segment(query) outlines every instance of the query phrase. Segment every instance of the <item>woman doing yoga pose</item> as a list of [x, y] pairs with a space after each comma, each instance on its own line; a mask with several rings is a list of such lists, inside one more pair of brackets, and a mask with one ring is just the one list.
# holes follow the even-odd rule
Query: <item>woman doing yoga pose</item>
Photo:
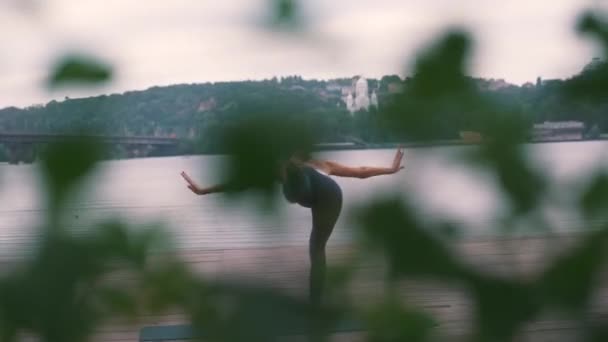
[[[312, 229], [309, 242], [309, 253], [311, 265], [309, 283], [310, 302], [317, 304], [320, 302], [324, 282], [326, 265], [325, 246], [333, 230], [342, 208], [342, 192], [339, 186], [330, 176], [358, 178], [362, 179], [382, 175], [394, 174], [403, 169], [402, 162], [403, 152], [400, 147], [396, 153], [390, 167], [349, 167], [331, 161], [317, 160], [298, 154], [293, 155], [289, 160], [281, 164], [278, 177], [283, 186], [283, 194], [288, 201], [311, 209], [312, 215]], [[188, 188], [197, 195], [204, 195], [224, 191], [228, 188], [224, 185], [219, 185], [208, 187], [201, 187], [184, 172], [180, 173], [188, 184]]]

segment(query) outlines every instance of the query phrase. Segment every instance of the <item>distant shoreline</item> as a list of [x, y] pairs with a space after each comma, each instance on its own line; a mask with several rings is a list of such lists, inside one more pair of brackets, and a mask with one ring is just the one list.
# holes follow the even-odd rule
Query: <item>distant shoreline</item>
[[[404, 148], [446, 147], [451, 146], [469, 146], [482, 145], [484, 141], [466, 141], [459, 139], [452, 140], [446, 140], [424, 141], [414, 142], [392, 143], [384, 143], [361, 145], [352, 143], [337, 143], [317, 144], [318, 150], [328, 151], [326, 150], [359, 150], [396, 148], [400, 146]], [[582, 142], [603, 141], [608, 140], [607, 136], [588, 139], [556, 139], [530, 140], [521, 143], [524, 144], [562, 143], [571, 142]]]
[[[351, 143], [331, 143], [317, 144], [313, 150], [320, 152], [359, 150], [359, 151], [366, 150], [394, 149], [400, 147], [412, 149], [417, 148], [447, 147], [454, 146], [475, 146], [482, 145], [483, 141], [475, 142], [458, 139], [452, 140], [445, 140], [393, 143], [366, 144], [366, 145]], [[520, 143], [523, 144], [539, 144], [556, 143], [583, 142], [604, 141], [608, 140], [608, 135], [604, 135], [596, 138], [580, 139], [554, 139], [532, 140]], [[144, 156], [128, 158], [112, 158], [104, 159], [102, 161], [142, 159], [153, 158], [176, 157], [207, 156], [212, 156], [225, 155], [225, 153], [187, 153], [183, 154], [161, 155]], [[0, 164], [11, 164], [7, 161], [0, 161]], [[35, 163], [36, 161], [25, 163], [19, 163], [22, 165]]]

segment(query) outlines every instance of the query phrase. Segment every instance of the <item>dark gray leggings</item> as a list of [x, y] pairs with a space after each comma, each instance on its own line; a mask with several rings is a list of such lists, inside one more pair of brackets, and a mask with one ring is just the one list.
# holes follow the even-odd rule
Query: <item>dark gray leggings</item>
[[315, 171], [315, 175], [312, 178], [312, 186], [314, 190], [314, 200], [311, 206], [312, 218], [312, 229], [309, 244], [309, 253], [311, 265], [309, 283], [309, 293], [311, 302], [314, 306], [320, 304], [325, 281], [326, 260], [325, 247], [340, 214], [342, 206], [342, 192], [338, 184], [332, 179]]

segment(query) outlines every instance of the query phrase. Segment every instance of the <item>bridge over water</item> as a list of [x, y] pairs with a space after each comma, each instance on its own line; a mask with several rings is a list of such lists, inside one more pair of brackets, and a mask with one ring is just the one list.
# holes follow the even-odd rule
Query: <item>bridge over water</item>
[[[43, 146], [54, 141], [74, 139], [86, 137], [91, 138], [95, 138], [103, 143], [111, 146], [115, 149], [121, 149], [126, 153], [126, 157], [144, 157], [152, 155], [171, 155], [177, 153], [177, 148], [182, 139], [174, 137], [136, 136], [102, 135], [73, 135], [57, 134], [35, 133], [14, 133], [0, 132], [0, 149], [3, 146], [10, 163], [32, 163], [36, 158], [38, 153]], [[360, 139], [350, 136], [341, 136], [342, 142], [332, 142], [320, 143], [316, 145], [317, 149], [322, 150], [359, 149], [369, 147], [369, 144]]]
[[0, 142], [4, 147], [10, 163], [16, 163], [23, 162], [28, 163], [34, 161], [41, 146], [55, 141], [82, 138], [94, 138], [103, 143], [110, 145], [115, 148], [120, 148], [124, 150], [128, 157], [140, 157], [147, 156], [153, 153], [162, 155], [169, 154], [176, 152], [177, 147], [181, 140], [173, 137], [137, 136], [89, 135], [85, 136], [73, 135], [26, 133], [0, 133]]

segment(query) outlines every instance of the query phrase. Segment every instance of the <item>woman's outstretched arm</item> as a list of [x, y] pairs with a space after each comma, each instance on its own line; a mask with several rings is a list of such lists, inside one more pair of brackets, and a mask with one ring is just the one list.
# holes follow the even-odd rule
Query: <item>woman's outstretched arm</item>
[[319, 168], [325, 171], [329, 174], [341, 177], [347, 177], [363, 179], [376, 176], [393, 174], [398, 172], [405, 167], [401, 165], [403, 157], [403, 152], [401, 148], [399, 148], [396, 153], [391, 166], [389, 167], [371, 167], [367, 166], [357, 167], [351, 167], [330, 161], [311, 161], [310, 163]]
[[226, 191], [227, 187], [224, 185], [217, 185], [204, 188], [199, 186], [197, 183], [192, 180], [186, 172], [182, 171], [181, 175], [185, 180], [188, 184], [187, 187], [194, 193], [198, 195], [204, 195], [213, 193], [222, 192]]

